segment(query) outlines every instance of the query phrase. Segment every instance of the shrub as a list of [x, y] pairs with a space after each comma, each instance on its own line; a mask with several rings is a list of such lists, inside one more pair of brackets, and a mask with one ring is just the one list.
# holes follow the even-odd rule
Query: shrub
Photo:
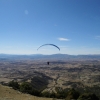
[[80, 95], [78, 99], [79, 100], [99, 100], [99, 99], [95, 94], [91, 93], [85, 93], [81, 95]]
[[26, 93], [31, 93], [32, 89], [32, 86], [27, 82], [23, 82], [20, 86], [20, 91]]
[[19, 85], [18, 82], [14, 81], [10, 81], [8, 84], [8, 86], [12, 87], [14, 89], [19, 89]]
[[65, 100], [77, 99], [79, 97], [80, 93], [74, 89], [72, 88], [68, 93], [66, 99]]

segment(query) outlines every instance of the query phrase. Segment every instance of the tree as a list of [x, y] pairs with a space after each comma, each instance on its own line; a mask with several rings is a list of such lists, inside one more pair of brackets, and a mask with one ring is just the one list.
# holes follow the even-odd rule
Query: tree
[[26, 93], [37, 96], [40, 96], [40, 92], [34, 89], [31, 84], [27, 82], [23, 82], [20, 86], [20, 91]]
[[77, 99], [79, 96], [80, 95], [78, 91], [77, 91], [73, 88], [70, 90], [69, 91], [65, 100]]
[[20, 91], [26, 93], [31, 93], [32, 89], [32, 86], [27, 82], [23, 82], [20, 86]]
[[99, 99], [95, 94], [91, 93], [85, 93], [81, 95], [80, 95], [78, 99], [79, 100], [99, 100]]
[[10, 81], [8, 84], [8, 86], [12, 87], [14, 89], [19, 89], [19, 85], [18, 82], [14, 81]]

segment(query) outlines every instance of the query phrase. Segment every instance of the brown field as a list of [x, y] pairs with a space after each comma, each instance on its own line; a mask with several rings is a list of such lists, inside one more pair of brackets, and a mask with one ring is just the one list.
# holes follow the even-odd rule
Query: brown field
[[[48, 81], [49, 82], [47, 86], [43, 91], [56, 92], [55, 89], [56, 87], [60, 87], [64, 89], [69, 88], [83, 88], [87, 86], [89, 87], [96, 86], [100, 86], [100, 61], [98, 60], [80, 60], [61, 61], [53, 60], [55, 61], [50, 61], [50, 65], [47, 65], [47, 61], [45, 60], [7, 60], [9, 61], [5, 60], [7, 61], [0, 61], [0, 82], [3, 83], [7, 83], [12, 80], [15, 80], [19, 82], [20, 83], [24, 81], [26, 81], [30, 82], [32, 78], [34, 78], [36, 76], [42, 77], [46, 77], [46, 78]], [[9, 95], [15, 93], [19, 95], [20, 96], [16, 98], [22, 98], [26, 97], [28, 98], [29, 95], [18, 93], [20, 92], [12, 92], [7, 94], [8, 95], [12, 98], [14, 97]], [[37, 98], [38, 97], [29, 96], [34, 100], [38, 100]], [[5, 95], [7, 91], [6, 90], [3, 96], [3, 93], [1, 99]], [[21, 99], [24, 100], [30, 100], [32, 99]], [[43, 100], [47, 100], [48, 99], [43, 99]], [[43, 98], [39, 99], [40, 100], [42, 100], [42, 99]], [[13, 99], [16, 100], [18, 99]]]

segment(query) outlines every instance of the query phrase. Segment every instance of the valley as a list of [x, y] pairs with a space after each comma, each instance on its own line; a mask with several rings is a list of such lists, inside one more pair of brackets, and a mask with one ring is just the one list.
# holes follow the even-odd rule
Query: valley
[[[98, 59], [68, 59], [61, 60], [57, 59], [46, 59], [41, 58], [35, 59], [30, 58], [24, 59], [10, 59], [6, 58], [8, 59], [1, 59], [0, 62], [0, 83], [4, 85], [8, 84], [11, 81], [16, 81], [20, 84], [23, 82], [27, 82], [31, 83], [34, 88], [34, 89], [38, 90], [42, 92], [57, 93], [57, 88], [65, 90], [68, 89], [73, 88], [83, 92], [88, 90], [93, 92], [94, 93], [99, 93], [96, 95], [100, 95], [99, 92], [100, 94], [99, 89], [97, 92], [94, 88], [100, 88], [100, 60]], [[48, 66], [47, 61], [49, 60], [50, 64]], [[92, 87], [93, 89], [91, 90]]]

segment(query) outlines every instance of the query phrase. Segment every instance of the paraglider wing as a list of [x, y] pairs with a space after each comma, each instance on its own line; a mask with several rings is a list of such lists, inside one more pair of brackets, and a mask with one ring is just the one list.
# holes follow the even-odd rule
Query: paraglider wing
[[61, 49], [57, 46], [53, 44], [43, 44], [45, 45], [41, 45], [37, 50], [43, 46], [48, 45], [54, 46], [55, 47], [59, 49], [59, 50]]

